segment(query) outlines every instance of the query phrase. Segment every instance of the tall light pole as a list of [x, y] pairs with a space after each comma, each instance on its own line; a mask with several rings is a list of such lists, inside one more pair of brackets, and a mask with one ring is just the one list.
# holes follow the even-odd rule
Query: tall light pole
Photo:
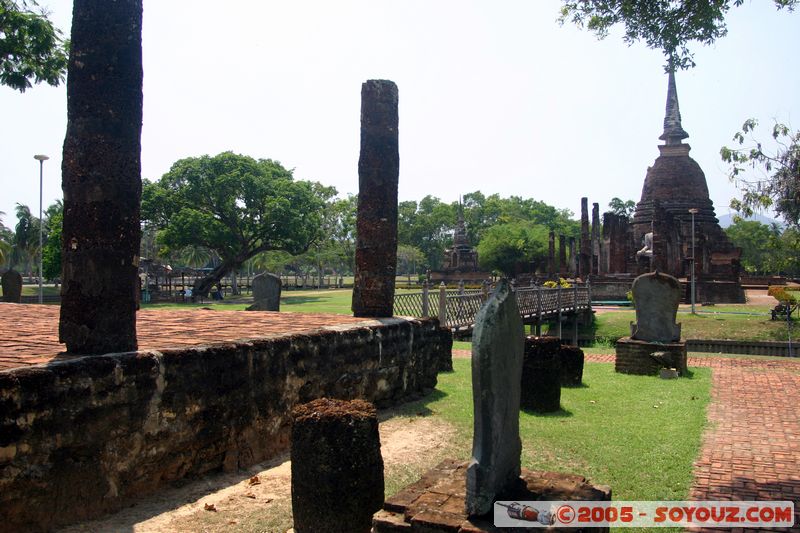
[[695, 264], [696, 260], [695, 233], [695, 215], [700, 211], [696, 208], [691, 208], [688, 210], [691, 215], [691, 228], [692, 242], [691, 265], [691, 313], [695, 315], [695, 302], [696, 298], [695, 283], [696, 272]]
[[37, 154], [33, 158], [40, 162], [40, 179], [39, 212], [39, 277], [38, 281], [39, 283], [38, 300], [39, 304], [43, 304], [43, 222], [42, 218], [43, 180], [43, 163], [50, 158], [46, 155]]

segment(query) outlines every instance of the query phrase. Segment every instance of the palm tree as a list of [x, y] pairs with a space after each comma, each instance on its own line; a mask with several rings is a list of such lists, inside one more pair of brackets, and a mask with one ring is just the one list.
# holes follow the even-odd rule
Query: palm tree
[[17, 265], [30, 277], [32, 276], [32, 265], [35, 264], [39, 249], [39, 230], [40, 220], [32, 215], [29, 207], [25, 205], [17, 203], [15, 209], [18, 222], [15, 228], [11, 257], [11, 262], [12, 266]]

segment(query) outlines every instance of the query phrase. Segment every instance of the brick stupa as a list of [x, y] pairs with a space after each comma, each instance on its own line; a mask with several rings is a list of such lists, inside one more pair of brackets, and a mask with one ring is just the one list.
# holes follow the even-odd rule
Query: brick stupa
[[[712, 302], [744, 302], [744, 294], [739, 281], [739, 260], [742, 250], [734, 246], [720, 226], [709, 194], [705, 176], [699, 165], [689, 156], [690, 146], [681, 142], [690, 135], [682, 127], [674, 72], [669, 72], [664, 132], [659, 138], [666, 144], [658, 146], [660, 153], [653, 166], [648, 169], [639, 201], [632, 221], [634, 242], [642, 243], [646, 233], [653, 232], [652, 259], [642, 258], [639, 265], [640, 272], [657, 270], [681, 278], [689, 278], [691, 274], [692, 240], [692, 216], [690, 209], [694, 210], [697, 289], [697, 300]], [[642, 264], [649, 259], [650, 265]]]

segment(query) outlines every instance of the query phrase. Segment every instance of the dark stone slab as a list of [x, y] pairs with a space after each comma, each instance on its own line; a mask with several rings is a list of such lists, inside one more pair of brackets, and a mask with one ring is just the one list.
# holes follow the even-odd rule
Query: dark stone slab
[[12, 303], [21, 303], [21, 296], [23, 283], [21, 274], [13, 270], [9, 270], [3, 274], [1, 280], [3, 292], [3, 302]]
[[542, 413], [559, 411], [560, 407], [561, 385], [561, 363], [560, 359], [561, 349], [560, 339], [553, 337], [543, 337], [527, 336], [525, 340], [525, 345], [521, 383], [521, 396], [520, 407], [524, 410]]
[[474, 414], [473, 455], [467, 473], [467, 491], [466, 508], [469, 515], [481, 515], [490, 511], [495, 496], [505, 490], [518, 479], [520, 470], [521, 443], [519, 433], [519, 413], [524, 331], [515, 297], [508, 281], [503, 279], [478, 313], [473, 334], [472, 369], [472, 383]]
[[680, 340], [680, 325], [675, 323], [678, 308], [681, 296], [681, 285], [675, 277], [657, 272], [640, 275], [634, 281], [632, 287], [633, 296], [636, 310], [636, 323], [631, 325], [632, 331], [631, 338], [648, 342], [674, 342]]
[[254, 303], [246, 309], [248, 310], [267, 311], [280, 311], [280, 301], [282, 286], [282, 282], [278, 276], [268, 273], [263, 273], [255, 276], [252, 281], [252, 287]]
[[361, 128], [361, 148], [359, 162], [359, 189], [356, 236], [355, 272], [352, 305], [354, 316], [365, 317], [392, 317], [396, 269], [399, 165], [398, 132], [398, 88], [393, 82], [386, 80], [369, 80], [362, 85]]
[[[410, 486], [387, 500], [382, 510], [373, 516], [373, 533], [419, 532], [440, 533], [491, 533], [502, 531], [493, 525], [493, 516], [468, 516], [463, 505], [463, 495], [466, 483], [467, 464], [450, 459], [442, 462], [424, 475], [427, 488], [420, 492], [418, 483]], [[522, 469], [518, 482], [496, 499], [520, 501], [555, 500], [611, 501], [611, 490], [608, 486], [591, 485], [584, 477], [565, 473], [533, 471]], [[552, 529], [536, 528], [514, 528], [513, 531], [532, 531], [540, 532]], [[585, 530], [572, 528], [559, 528], [551, 530], [566, 533]], [[586, 532], [601, 533], [608, 530], [600, 528], [585, 528]]]

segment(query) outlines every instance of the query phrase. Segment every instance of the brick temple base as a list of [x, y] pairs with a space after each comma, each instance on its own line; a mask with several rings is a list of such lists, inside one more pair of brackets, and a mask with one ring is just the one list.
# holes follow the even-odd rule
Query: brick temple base
[[670, 368], [675, 368], [684, 376], [687, 372], [687, 348], [685, 342], [665, 343], [653, 343], [624, 337], [618, 340], [616, 346], [616, 354], [615, 371], [622, 373], [644, 375], [656, 375], [666, 366], [650, 355], [657, 352], [666, 352], [666, 357], [671, 360]]
[[[548, 531], [552, 528], [495, 528], [492, 515], [481, 518], [469, 518], [465, 511], [467, 462], [448, 459], [423, 475], [421, 479], [385, 501], [383, 509], [373, 516], [373, 533], [419, 532], [434, 533], [442, 532], [453, 533], [486, 533], [502, 531]], [[522, 468], [520, 489], [498, 499], [519, 501], [552, 500], [611, 501], [611, 488], [604, 486], [594, 486], [587, 483], [584, 477], [574, 475], [550, 472], [534, 472]], [[601, 528], [586, 528], [593, 533], [601, 533], [609, 530]], [[558, 528], [558, 532], [583, 531], [582, 529]]]

